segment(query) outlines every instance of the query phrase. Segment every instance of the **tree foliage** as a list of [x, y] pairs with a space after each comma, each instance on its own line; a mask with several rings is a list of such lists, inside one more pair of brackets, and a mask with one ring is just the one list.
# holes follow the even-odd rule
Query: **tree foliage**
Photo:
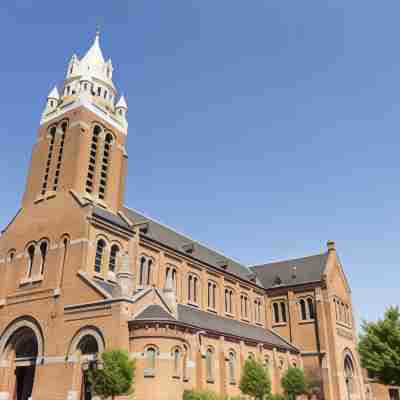
[[281, 380], [281, 384], [286, 394], [290, 400], [295, 400], [297, 395], [306, 394], [308, 387], [307, 380], [303, 370], [296, 367], [289, 367], [284, 375]]
[[118, 349], [103, 352], [101, 356], [103, 363], [103, 368], [91, 371], [89, 376], [92, 383], [92, 391], [103, 399], [111, 398], [113, 399], [117, 396], [129, 394], [133, 391], [132, 390], [135, 368], [135, 361], [130, 359], [129, 354], [126, 350]]
[[266, 370], [261, 362], [252, 359], [248, 359], [244, 364], [241, 378], [240, 383], [240, 389], [242, 393], [250, 396], [258, 400], [263, 400], [266, 396], [270, 396], [271, 392], [271, 382]]
[[400, 385], [400, 313], [398, 307], [389, 307], [386, 311], [383, 319], [376, 322], [369, 323], [364, 321], [359, 343], [359, 350], [362, 366], [367, 369], [370, 377], [376, 379], [382, 383], [388, 385]]
[[222, 396], [212, 391], [206, 390], [185, 390], [183, 394], [183, 400], [240, 400], [240, 396], [236, 396], [232, 397], [228, 396]]

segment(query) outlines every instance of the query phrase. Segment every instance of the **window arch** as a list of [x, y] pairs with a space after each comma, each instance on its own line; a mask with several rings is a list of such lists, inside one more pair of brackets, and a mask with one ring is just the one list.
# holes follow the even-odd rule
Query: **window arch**
[[192, 304], [198, 304], [199, 296], [199, 279], [197, 275], [190, 273], [188, 275], [188, 302]]
[[7, 260], [9, 264], [13, 264], [13, 263], [15, 259], [16, 251], [15, 249], [11, 249], [10, 251], [9, 249]]
[[208, 283], [208, 308], [212, 310], [216, 310], [217, 289], [217, 284], [215, 281], [209, 280]]
[[307, 320], [307, 312], [306, 303], [305, 299], [300, 299], [299, 303], [300, 311], [300, 317], [302, 321]]
[[110, 253], [109, 264], [109, 272], [114, 273], [116, 272], [120, 250], [119, 246], [115, 244], [114, 243], [111, 247]]
[[176, 377], [180, 377], [181, 375], [181, 366], [182, 352], [180, 348], [179, 347], [175, 347], [172, 351], [173, 361], [174, 359], [173, 376]]
[[152, 273], [153, 259], [144, 255], [142, 255], [139, 260], [139, 286], [143, 287], [151, 285], [152, 279]]
[[273, 305], [273, 311], [274, 319], [275, 323], [279, 323], [280, 321], [280, 317], [279, 304], [276, 302], [274, 302]]
[[283, 301], [276, 301], [272, 303], [273, 315], [274, 319], [274, 323], [286, 323], [287, 321], [287, 313], [286, 302], [282, 300]]
[[27, 275], [29, 279], [32, 275], [33, 268], [34, 264], [35, 254], [35, 243], [34, 245], [33, 243], [29, 245], [27, 249], [28, 263], [28, 268]]
[[41, 242], [39, 246], [41, 258], [41, 260], [40, 275], [43, 275], [45, 270], [47, 256], [48, 250], [48, 242], [45, 240]]
[[165, 283], [170, 277], [172, 280], [173, 286], [176, 292], [177, 290], [177, 271], [176, 267], [172, 265], [168, 265], [166, 268], [165, 273]]
[[94, 188], [96, 170], [97, 156], [97, 151], [98, 149], [100, 136], [103, 130], [99, 125], [95, 125], [93, 129], [91, 145], [89, 159], [88, 171], [87, 175], [86, 184], [86, 192], [90, 194], [93, 192]]
[[46, 166], [44, 175], [43, 179], [42, 188], [41, 194], [43, 195], [46, 193], [48, 184], [48, 180], [54, 151], [54, 146], [56, 133], [57, 129], [55, 125], [51, 126], [48, 132], [48, 137], [50, 140], [48, 148], [48, 154], [46, 162]]
[[59, 141], [58, 152], [58, 156], [57, 163], [54, 176], [53, 185], [53, 191], [57, 191], [58, 186], [60, 177], [59, 177], [61, 169], [62, 159], [63, 161], [64, 145], [66, 132], [68, 127], [68, 121], [64, 121], [60, 124], [61, 128], [61, 137]]
[[353, 394], [355, 390], [354, 369], [353, 362], [350, 356], [348, 354], [345, 356], [344, 363], [344, 374], [345, 378], [346, 390], [347, 400], [351, 400]]
[[234, 293], [233, 289], [229, 288], [225, 288], [225, 312], [228, 314], [233, 314], [233, 301]]
[[105, 199], [106, 194], [107, 182], [110, 160], [111, 147], [114, 140], [114, 139], [111, 133], [106, 133], [103, 151], [102, 165], [100, 175], [99, 194], [99, 198], [101, 199]]
[[256, 323], [260, 323], [262, 320], [262, 303], [261, 298], [256, 298], [254, 301], [254, 309], [255, 321]]
[[281, 316], [282, 322], [286, 323], [287, 321], [287, 316], [286, 303], [283, 301], [280, 302]]
[[97, 243], [95, 259], [95, 268], [94, 268], [96, 273], [101, 273], [104, 255], [105, 249], [106, 247], [106, 243], [104, 239], [99, 239]]
[[240, 297], [241, 297], [241, 315], [242, 319], [248, 319], [249, 317], [248, 297], [247, 294], [243, 293], [242, 293]]
[[156, 359], [158, 354], [158, 350], [156, 346], [150, 345], [145, 348], [146, 367], [144, 371], [144, 376], [147, 377], [151, 377], [155, 375], [156, 363]]
[[207, 349], [206, 354], [206, 372], [207, 382], [214, 382], [214, 352], [212, 348], [211, 347]]
[[314, 303], [312, 298], [310, 297], [308, 297], [306, 301], [307, 301], [307, 307], [308, 315], [309, 319], [314, 319], [315, 317]]
[[232, 351], [230, 351], [228, 357], [228, 362], [229, 380], [230, 384], [235, 384], [236, 382], [236, 356], [234, 352]]

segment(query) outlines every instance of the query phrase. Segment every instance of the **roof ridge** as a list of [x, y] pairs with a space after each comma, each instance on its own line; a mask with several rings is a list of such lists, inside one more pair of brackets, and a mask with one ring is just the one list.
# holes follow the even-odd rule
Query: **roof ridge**
[[151, 217], [150, 217], [143, 212], [131, 207], [124, 205], [124, 207], [142, 215], [145, 218], [150, 220], [151, 221], [163, 226], [179, 235], [180, 235], [208, 249], [229, 260], [233, 261], [238, 264], [245, 268], [250, 272], [251, 272], [249, 267], [242, 262], [238, 261], [231, 257], [225, 255], [220, 251], [215, 249], [208, 245], [204, 244], [197, 240], [184, 233], [180, 232], [175, 228], [173, 228], [166, 224], [158, 220]]
[[258, 264], [249, 266], [249, 268], [263, 267], [269, 265], [278, 264], [282, 263], [293, 262], [310, 258], [327, 255], [329, 253], [327, 252], [321, 252], [323, 253], [319, 253], [306, 256], [293, 258], [268, 262], [262, 264]]

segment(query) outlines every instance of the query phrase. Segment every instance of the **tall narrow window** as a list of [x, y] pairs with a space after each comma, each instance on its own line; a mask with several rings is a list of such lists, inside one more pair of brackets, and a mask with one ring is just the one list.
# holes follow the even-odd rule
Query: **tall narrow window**
[[230, 384], [235, 384], [236, 382], [236, 359], [235, 354], [231, 351], [229, 354], [228, 360], [229, 366], [229, 380]]
[[188, 362], [188, 349], [184, 344], [183, 361], [182, 366], [183, 372], [182, 370], [183, 380], [186, 381], [188, 380], [187, 366]]
[[273, 311], [274, 319], [275, 323], [279, 323], [280, 321], [280, 316], [279, 307], [278, 303], [273, 303]]
[[306, 303], [304, 299], [301, 299], [299, 303], [300, 307], [300, 314], [301, 320], [306, 320], [307, 318]]
[[189, 273], [188, 280], [188, 302], [192, 304], [197, 304], [198, 300], [198, 280], [197, 276], [190, 274]]
[[312, 298], [307, 298], [307, 303], [308, 315], [309, 319], [313, 319], [315, 318], [314, 305]]
[[212, 310], [215, 310], [216, 308], [216, 288], [217, 286], [215, 282], [211, 281], [209, 281], [208, 284], [208, 308]]
[[102, 239], [100, 239], [97, 243], [96, 253], [95, 260], [95, 271], [96, 273], [100, 273], [102, 268], [103, 258], [104, 252], [106, 245], [105, 241]]
[[113, 136], [109, 133], [108, 133], [105, 138], [102, 163], [102, 168], [100, 176], [99, 193], [99, 198], [101, 199], [105, 199], [107, 183], [108, 171], [109, 170], [110, 158], [111, 147], [113, 140]]
[[35, 245], [31, 244], [28, 248], [27, 250], [28, 254], [28, 271], [27, 276], [30, 278], [32, 276], [32, 272], [34, 263], [35, 251]]
[[280, 301], [281, 314], [281, 318], [282, 322], [285, 322], [286, 324], [287, 320], [286, 303], [282, 301], [281, 303]]
[[248, 314], [248, 299], [247, 295], [243, 294], [241, 294], [241, 315], [243, 319], [248, 319], [249, 315]]
[[97, 125], [93, 129], [93, 131], [90, 151], [89, 160], [88, 170], [86, 182], [86, 192], [90, 194], [93, 193], [95, 181], [95, 174], [97, 159], [97, 151], [99, 144], [100, 135], [103, 129]]
[[117, 261], [119, 253], [119, 248], [118, 246], [114, 244], [111, 248], [110, 252], [109, 267], [109, 271], [114, 273], [116, 270]]
[[48, 245], [46, 241], [43, 241], [40, 245], [41, 261], [41, 265], [40, 274], [43, 275], [44, 273], [46, 261], [47, 253], [48, 249]]
[[174, 376], [176, 377], [180, 377], [180, 366], [181, 356], [181, 352], [179, 348], [176, 348], [173, 353], [174, 361]]
[[233, 312], [233, 303], [232, 305], [233, 297], [233, 290], [228, 288], [226, 288], [225, 291], [225, 312], [229, 314], [232, 314]]
[[153, 263], [151, 259], [148, 259], [147, 264], [147, 282], [146, 280], [147, 285], [150, 285], [151, 283], [152, 264]]
[[63, 157], [64, 149], [65, 136], [67, 128], [68, 125], [66, 121], [64, 121], [61, 126], [62, 134], [60, 139], [58, 157], [55, 172], [53, 184], [53, 191], [57, 191], [58, 186], [60, 177], [61, 166]]
[[61, 287], [63, 286], [64, 274], [65, 267], [67, 256], [67, 254], [69, 241], [70, 240], [66, 237], [65, 236], [62, 242], [63, 246], [63, 254], [61, 264], [60, 284], [60, 288]]
[[213, 361], [213, 350], [210, 348], [208, 348], [206, 354], [206, 371], [207, 381], [209, 382], [213, 382], [214, 380]]
[[48, 184], [48, 180], [49, 176], [53, 153], [54, 153], [54, 147], [56, 131], [56, 127], [52, 126], [49, 131], [50, 139], [48, 151], [48, 154], [46, 162], [46, 166], [42, 185], [42, 190], [41, 192], [43, 196], [46, 192]]
[[145, 352], [146, 354], [146, 367], [144, 371], [144, 375], [148, 377], [153, 377], [155, 372], [156, 362], [156, 356], [157, 352], [155, 348], [153, 347], [148, 347]]
[[146, 259], [145, 257], [141, 257], [140, 259], [140, 263], [139, 280], [139, 286], [144, 286], [145, 281], [146, 265]]
[[261, 322], [262, 316], [261, 318], [262, 312], [261, 299], [257, 298], [254, 302], [255, 311], [254, 309], [255, 317], [255, 322]]

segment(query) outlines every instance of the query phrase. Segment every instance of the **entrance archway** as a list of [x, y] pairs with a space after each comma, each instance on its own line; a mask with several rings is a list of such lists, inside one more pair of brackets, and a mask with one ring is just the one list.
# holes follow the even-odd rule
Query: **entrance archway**
[[355, 387], [354, 368], [352, 360], [350, 356], [346, 354], [344, 362], [344, 372], [346, 388], [346, 392], [347, 400], [351, 400], [352, 398], [352, 394], [354, 393]]

